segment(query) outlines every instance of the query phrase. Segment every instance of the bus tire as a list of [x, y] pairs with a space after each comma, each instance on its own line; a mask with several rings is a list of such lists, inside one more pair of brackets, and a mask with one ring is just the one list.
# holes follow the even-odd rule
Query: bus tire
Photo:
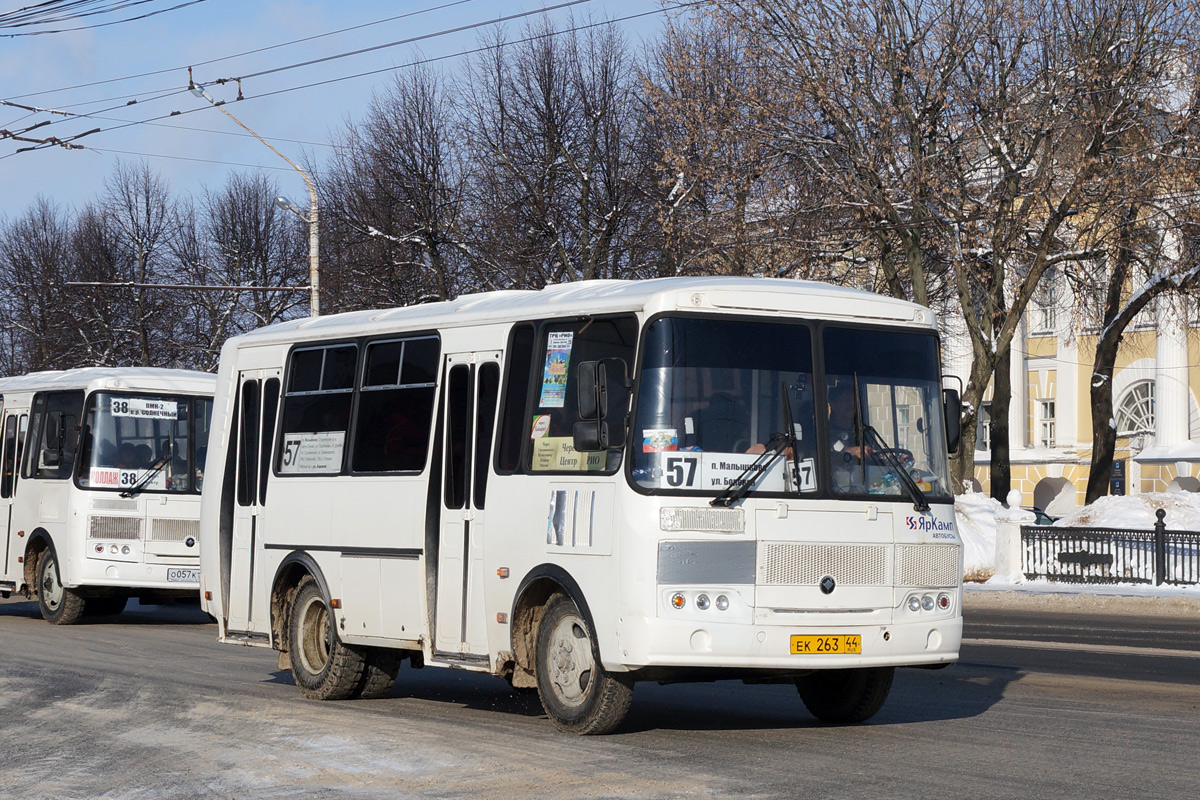
[[861, 723], [873, 717], [880, 709], [888, 696], [894, 678], [894, 667], [876, 667], [870, 668], [831, 670], [819, 670], [796, 681], [797, 689], [806, 708], [819, 720], [829, 723]]
[[538, 694], [546, 714], [559, 730], [580, 735], [605, 734], [617, 728], [624, 719], [630, 707], [633, 693], [633, 682], [628, 676], [606, 672], [597, 659], [589, 621], [582, 615], [573, 601], [564, 595], [556, 594], [551, 597], [539, 623], [535, 659]]
[[324, 595], [319, 585], [310, 575], [305, 575], [297, 588], [288, 621], [288, 653], [292, 674], [297, 687], [306, 698], [321, 700], [339, 700], [351, 698], [359, 690], [364, 668], [364, 657], [360, 651], [342, 643], [339, 639], [328, 599]]
[[369, 647], [364, 654], [364, 666], [358, 696], [364, 699], [376, 699], [388, 696], [393, 686], [404, 655], [401, 651], [388, 648]]
[[77, 623], [83, 615], [86, 603], [85, 599], [76, 591], [62, 585], [54, 547], [47, 547], [40, 554], [37, 570], [39, 609], [44, 619], [52, 624], [59, 625], [69, 625]]

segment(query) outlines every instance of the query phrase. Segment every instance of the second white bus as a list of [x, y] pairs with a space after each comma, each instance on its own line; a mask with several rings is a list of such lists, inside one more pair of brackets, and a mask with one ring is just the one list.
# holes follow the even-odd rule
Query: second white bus
[[83, 368], [0, 379], [0, 519], [4, 527], [0, 594], [22, 593], [37, 600], [44, 619], [58, 625], [72, 624], [87, 615], [120, 614], [130, 597], [159, 602], [198, 598], [199, 562], [198, 522], [203, 469], [216, 376], [192, 371], [149, 368]]
[[636, 681], [730, 678], [795, 684], [805, 705], [820, 719], [853, 723], [873, 716], [888, 695], [895, 666], [945, 666], [959, 655], [962, 560], [946, 458], [957, 437], [958, 394], [942, 388], [936, 323], [928, 308], [863, 292], [785, 279], [694, 278], [577, 283], [536, 291], [472, 295], [450, 302], [281, 323], [228, 341], [222, 354], [201, 523], [201, 591], [223, 641], [275, 647], [304, 695], [324, 700], [387, 693], [401, 662], [477, 670], [538, 691], [547, 715], [559, 729], [579, 733], [610, 732], [624, 719]]

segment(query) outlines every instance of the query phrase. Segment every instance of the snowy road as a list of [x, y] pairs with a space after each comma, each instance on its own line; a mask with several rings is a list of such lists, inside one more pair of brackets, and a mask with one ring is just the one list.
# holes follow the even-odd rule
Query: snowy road
[[[902, 670], [884, 710], [867, 726], [829, 728], [813, 721], [790, 688], [735, 683], [666, 686], [639, 683], [630, 719], [616, 736], [581, 739], [558, 734], [541, 715], [535, 696], [514, 696], [500, 680], [441, 670], [404, 670], [390, 699], [326, 704], [302, 701], [270, 651], [216, 644], [214, 627], [194, 609], [136, 608], [115, 619], [69, 628], [53, 628], [37, 618], [34, 603], [0, 601], [0, 792], [22, 798], [308, 797], [535, 798], [982, 797], [1194, 797], [1200, 778], [1200, 658], [1194, 657], [1195, 615], [1164, 622], [1130, 623], [1128, 610], [1090, 616], [1080, 625], [1070, 609], [1012, 610], [990, 604], [969, 621], [963, 663], [942, 671]], [[1095, 652], [1068, 635], [1088, 626], [1104, 631], [1100, 645], [1175, 650], [1177, 655]], [[1155, 625], [1173, 630], [1144, 643], [1133, 634]]]

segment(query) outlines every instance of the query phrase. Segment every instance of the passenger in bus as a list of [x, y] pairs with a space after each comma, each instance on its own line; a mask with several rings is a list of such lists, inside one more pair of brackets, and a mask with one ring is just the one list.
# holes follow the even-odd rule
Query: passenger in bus
[[132, 442], [124, 442], [119, 445], [116, 465], [120, 469], [137, 469], [137, 448]]
[[136, 468], [143, 469], [150, 467], [153, 462], [153, 452], [151, 448], [148, 444], [140, 444], [136, 446], [136, 454], [135, 456]]
[[838, 384], [830, 387], [828, 391], [829, 405], [828, 413], [831, 459], [835, 469], [840, 465], [860, 462], [864, 454], [869, 455], [873, 452], [871, 448], [859, 443], [856, 437], [854, 427], [854, 397], [853, 388], [847, 384]]

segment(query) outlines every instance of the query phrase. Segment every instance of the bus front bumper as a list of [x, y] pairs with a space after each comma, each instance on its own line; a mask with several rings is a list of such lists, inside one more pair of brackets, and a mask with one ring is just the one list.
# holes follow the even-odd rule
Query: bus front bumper
[[[606, 668], [620, 670], [648, 667], [698, 667], [802, 670], [889, 666], [911, 666], [948, 664], [957, 660], [962, 637], [962, 616], [954, 615], [938, 619], [885, 624], [810, 626], [743, 624], [732, 623], [700, 624], [694, 621], [641, 617], [623, 617], [619, 625], [615, 657], [604, 656]], [[861, 636], [861, 653], [834, 652], [798, 654], [792, 652], [793, 636]]]

